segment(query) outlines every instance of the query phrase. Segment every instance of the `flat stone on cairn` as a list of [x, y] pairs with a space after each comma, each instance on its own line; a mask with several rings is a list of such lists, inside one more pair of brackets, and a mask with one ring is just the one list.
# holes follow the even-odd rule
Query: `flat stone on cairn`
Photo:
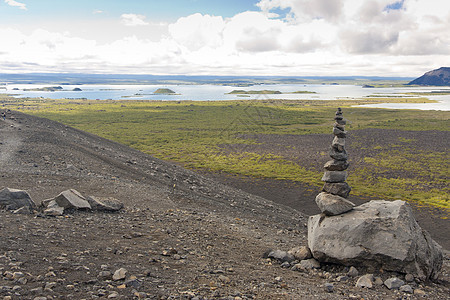
[[351, 187], [346, 182], [348, 175], [346, 170], [349, 165], [348, 160], [348, 155], [345, 149], [345, 142], [346, 134], [345, 127], [346, 121], [343, 117], [342, 110], [338, 107], [335, 118], [336, 123], [334, 125], [333, 129], [334, 137], [329, 154], [332, 159], [324, 165], [325, 171], [322, 179], [325, 183], [321, 193], [316, 197], [316, 202], [322, 213], [329, 216], [341, 214], [352, 210], [355, 205], [346, 199], [351, 191]]

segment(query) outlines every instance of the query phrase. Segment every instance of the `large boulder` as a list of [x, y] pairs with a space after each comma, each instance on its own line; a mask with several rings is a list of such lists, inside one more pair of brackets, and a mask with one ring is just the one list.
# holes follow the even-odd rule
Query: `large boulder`
[[374, 200], [357, 207], [345, 214], [327, 217], [320, 215], [310, 216], [308, 224], [308, 245], [314, 257], [320, 262], [335, 263], [346, 265], [359, 265], [377, 269], [382, 268], [386, 270], [412, 274], [421, 279], [436, 279], [441, 268], [443, 260], [442, 248], [432, 240], [431, 236], [418, 225], [412, 213], [410, 206], [405, 202], [400, 200], [394, 201]]
[[16, 210], [21, 208], [26, 207], [30, 212], [36, 209], [36, 205], [29, 195], [26, 191], [8, 188], [5, 188], [0, 191], [0, 208], [5, 208], [9, 210]]
[[58, 196], [57, 196], [53, 199], [59, 206], [64, 208], [65, 209], [91, 209], [91, 206], [84, 196], [79, 193], [79, 192], [73, 189], [72, 189], [61, 192]]

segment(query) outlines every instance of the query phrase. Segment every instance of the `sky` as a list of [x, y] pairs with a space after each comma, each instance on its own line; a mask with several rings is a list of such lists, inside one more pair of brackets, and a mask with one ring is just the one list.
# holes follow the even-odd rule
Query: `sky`
[[48, 72], [177, 75], [259, 75], [282, 76], [391, 76], [417, 77], [427, 71], [444, 66], [450, 67], [450, 1], [446, 0], [80, 0], [0, 0], [0, 73]]

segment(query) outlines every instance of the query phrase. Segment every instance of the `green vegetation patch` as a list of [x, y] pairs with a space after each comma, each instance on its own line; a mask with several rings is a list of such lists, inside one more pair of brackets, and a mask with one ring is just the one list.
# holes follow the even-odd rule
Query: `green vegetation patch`
[[[359, 107], [352, 107], [357, 104], [376, 103], [379, 99], [332, 101], [305, 100], [297, 101], [277, 101], [273, 100], [255, 101], [238, 100], [233, 101], [112, 101], [18, 99], [0, 95], [0, 101], [6, 107], [58, 121], [118, 142], [163, 159], [179, 162], [190, 168], [200, 168], [258, 177], [293, 180], [321, 187], [320, 179], [323, 171], [302, 165], [297, 161], [280, 153], [259, 153], [245, 150], [247, 145], [255, 145], [259, 142], [251, 137], [258, 134], [281, 135], [331, 134], [332, 120], [337, 106], [345, 107], [345, 116], [350, 120], [346, 128], [351, 131], [370, 128], [423, 131], [428, 130], [448, 131], [450, 127], [449, 112], [382, 109]], [[420, 152], [408, 147], [417, 143], [415, 138], [399, 138], [395, 145], [373, 147], [374, 152], [366, 155], [355, 172], [351, 173], [349, 180], [355, 195], [377, 197], [381, 199], [401, 199], [423, 203], [450, 210], [447, 182], [449, 154], [430, 150]], [[358, 141], [354, 140], [351, 147], [358, 147]]]

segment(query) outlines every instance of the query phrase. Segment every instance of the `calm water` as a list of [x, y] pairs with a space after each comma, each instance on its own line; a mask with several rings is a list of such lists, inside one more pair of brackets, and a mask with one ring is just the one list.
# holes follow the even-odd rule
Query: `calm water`
[[[16, 85], [1, 86], [0, 93], [14, 94], [18, 97], [40, 97], [58, 99], [63, 98], [74, 99], [81, 98], [107, 100], [105, 99], [120, 100], [171, 100], [180, 101], [184, 100], [203, 101], [232, 100], [275, 99], [282, 99], [297, 100], [301, 99], [318, 100], [337, 100], [361, 98], [372, 95], [390, 95], [411, 92], [426, 92], [438, 90], [450, 91], [450, 87], [434, 88], [425, 87], [421, 88], [365, 88], [353, 85], [315, 85], [293, 84], [258, 85], [247, 87], [240, 87], [213, 85], [63, 85], [64, 91], [49, 92], [41, 91], [23, 91], [23, 89], [29, 89], [47, 87], [53, 85], [30, 85], [18, 84]], [[403, 109], [441, 110], [450, 111], [450, 95], [428, 96], [428, 98], [438, 100], [440, 103], [398, 104], [392, 104], [388, 103], [382, 104], [366, 105], [372, 107]], [[244, 95], [244, 96], [226, 94], [236, 89], [243, 90], [276, 90], [286, 93], [298, 91], [305, 91], [316, 92], [313, 94]], [[159, 88], [168, 88], [174, 91], [178, 95], [156, 95], [152, 94]], [[83, 91], [71, 91], [75, 88], [79, 88]]]

